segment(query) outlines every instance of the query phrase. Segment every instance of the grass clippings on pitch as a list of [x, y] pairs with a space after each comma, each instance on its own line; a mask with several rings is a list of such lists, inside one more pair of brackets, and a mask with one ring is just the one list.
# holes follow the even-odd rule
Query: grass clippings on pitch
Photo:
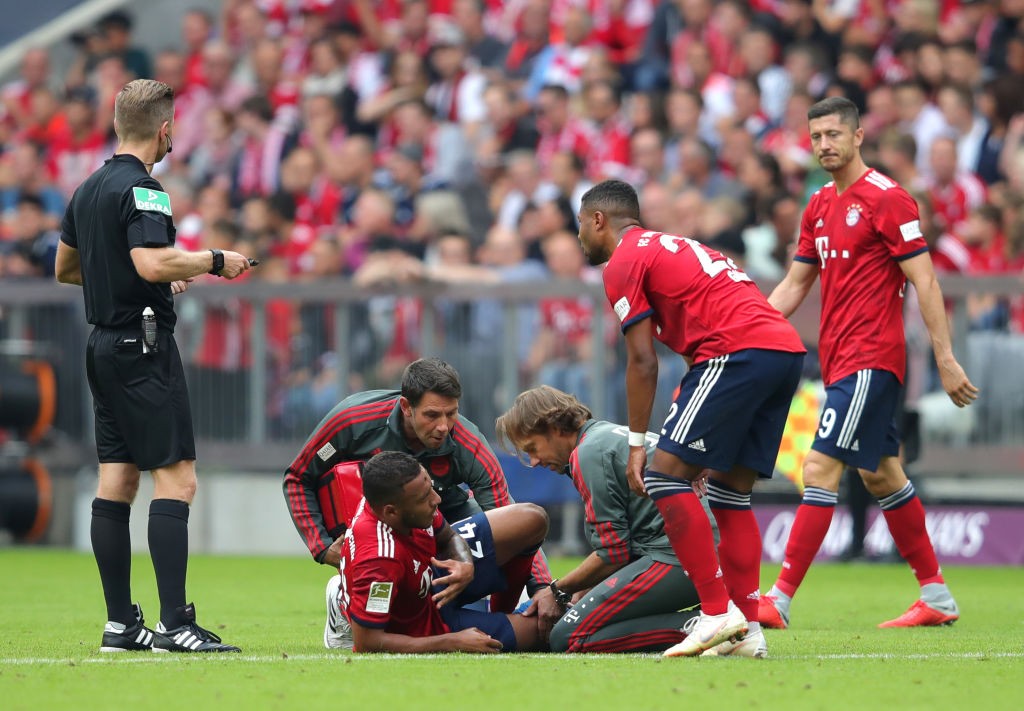
[[[97, 574], [90, 555], [31, 548], [0, 550], [0, 709], [19, 709], [310, 709], [342, 708], [352, 711], [555, 709], [786, 709], [979, 709], [986, 711], [1024, 708], [1024, 571], [1018, 568], [955, 568], [945, 571], [964, 616], [954, 627], [880, 631], [874, 625], [902, 612], [917, 592], [906, 565], [823, 565], [813, 568], [794, 605], [792, 629], [768, 632], [770, 659], [662, 659], [654, 655], [582, 656], [549, 655], [373, 657], [323, 650], [323, 586], [330, 571], [299, 558], [195, 557], [190, 561], [190, 597], [196, 599], [200, 623], [243, 648], [243, 654], [205, 657], [136, 653], [101, 656], [97, 651], [104, 615]], [[137, 556], [133, 569], [134, 591], [153, 625], [159, 612], [149, 559]], [[777, 569], [765, 568], [764, 581], [768, 585]], [[554, 561], [556, 572], [572, 563]]]

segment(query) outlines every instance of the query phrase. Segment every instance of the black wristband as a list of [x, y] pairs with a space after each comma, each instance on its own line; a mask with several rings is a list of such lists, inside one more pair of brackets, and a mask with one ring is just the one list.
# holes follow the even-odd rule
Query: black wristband
[[556, 602], [563, 607], [567, 607], [571, 604], [572, 596], [568, 593], [557, 587], [557, 578], [548, 585], [553, 594]]
[[209, 273], [220, 276], [219, 272], [223, 270], [225, 262], [223, 252], [218, 249], [210, 249], [212, 256], [212, 267]]

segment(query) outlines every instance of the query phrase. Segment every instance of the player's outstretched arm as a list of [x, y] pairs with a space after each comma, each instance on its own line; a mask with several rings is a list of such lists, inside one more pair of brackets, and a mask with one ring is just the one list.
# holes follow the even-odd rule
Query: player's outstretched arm
[[777, 285], [768, 298], [769, 303], [787, 318], [795, 311], [802, 302], [813, 285], [819, 273], [818, 265], [800, 261], [794, 260], [788, 272], [782, 281]]
[[952, 351], [950, 331], [942, 295], [930, 257], [926, 252], [899, 262], [901, 268], [908, 280], [913, 284], [918, 296], [920, 310], [929, 333], [933, 350], [943, 387], [954, 404], [961, 408], [972, 403], [976, 398], [979, 391], [970, 381]]
[[[646, 433], [650, 418], [657, 385], [658, 371], [658, 359], [654, 348], [652, 322], [650, 318], [644, 318], [629, 326], [625, 332], [625, 339], [627, 347], [626, 388], [629, 432]], [[631, 446], [626, 471], [627, 480], [632, 491], [641, 496], [646, 495], [643, 483], [643, 476], [646, 465], [646, 445]]]
[[500, 642], [474, 627], [448, 634], [419, 637], [386, 632], [386, 630], [363, 626], [352, 620], [354, 651], [358, 653], [445, 653], [449, 652], [492, 653], [500, 652], [503, 646]]

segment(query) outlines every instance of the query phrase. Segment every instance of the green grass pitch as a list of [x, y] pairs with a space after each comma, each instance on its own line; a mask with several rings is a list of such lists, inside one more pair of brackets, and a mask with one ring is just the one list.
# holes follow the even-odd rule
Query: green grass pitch
[[[1018, 568], [951, 568], [945, 572], [961, 606], [962, 620], [948, 629], [878, 630], [875, 623], [899, 614], [916, 596], [916, 585], [905, 565], [820, 565], [812, 569], [794, 607], [794, 626], [788, 631], [768, 631], [770, 659], [662, 659], [655, 655], [564, 656], [560, 655], [377, 657], [331, 652], [322, 648], [323, 587], [329, 572], [303, 558], [195, 557], [190, 562], [190, 596], [197, 601], [199, 621], [243, 648], [243, 654], [213, 657], [143, 654], [99, 655], [98, 648], [104, 613], [98, 578], [90, 555], [27, 548], [0, 550], [0, 709], [29, 709], [345, 709], [349, 711], [556, 709], [690, 709], [959, 709], [983, 711], [1024, 708], [1024, 571]], [[133, 565], [134, 594], [154, 624], [159, 612], [149, 559], [138, 556]], [[555, 560], [555, 572], [569, 568], [574, 561]], [[767, 566], [762, 575], [766, 586], [777, 571]]]

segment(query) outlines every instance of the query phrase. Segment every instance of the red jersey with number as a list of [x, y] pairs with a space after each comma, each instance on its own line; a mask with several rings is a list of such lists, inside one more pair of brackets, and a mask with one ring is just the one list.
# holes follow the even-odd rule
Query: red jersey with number
[[435, 512], [431, 528], [413, 529], [409, 535], [402, 535], [377, 518], [363, 500], [351, 526], [346, 533], [341, 556], [340, 572], [342, 576], [341, 607], [350, 620], [366, 627], [382, 629], [390, 633], [419, 637], [433, 636], [449, 632], [432, 600], [432, 572], [430, 560], [437, 555], [436, 535], [446, 523], [440, 511]]
[[805, 352], [797, 332], [779, 312], [771, 306], [755, 284], [731, 259], [695, 240], [636, 227], [626, 232], [603, 272], [606, 295], [621, 323], [622, 332], [644, 318], [652, 318], [655, 336], [673, 350], [697, 363], [722, 355], [748, 349], [760, 349], [799, 353]]
[[833, 182], [828, 183], [812, 196], [803, 215], [795, 260], [818, 266], [821, 277], [822, 302], [819, 353], [824, 381], [829, 385], [862, 369], [887, 370], [903, 382], [906, 361], [903, 310], [905, 278], [898, 262], [928, 251], [920, 228], [918, 208], [913, 198], [893, 180], [874, 170], [868, 171], [839, 195]]

